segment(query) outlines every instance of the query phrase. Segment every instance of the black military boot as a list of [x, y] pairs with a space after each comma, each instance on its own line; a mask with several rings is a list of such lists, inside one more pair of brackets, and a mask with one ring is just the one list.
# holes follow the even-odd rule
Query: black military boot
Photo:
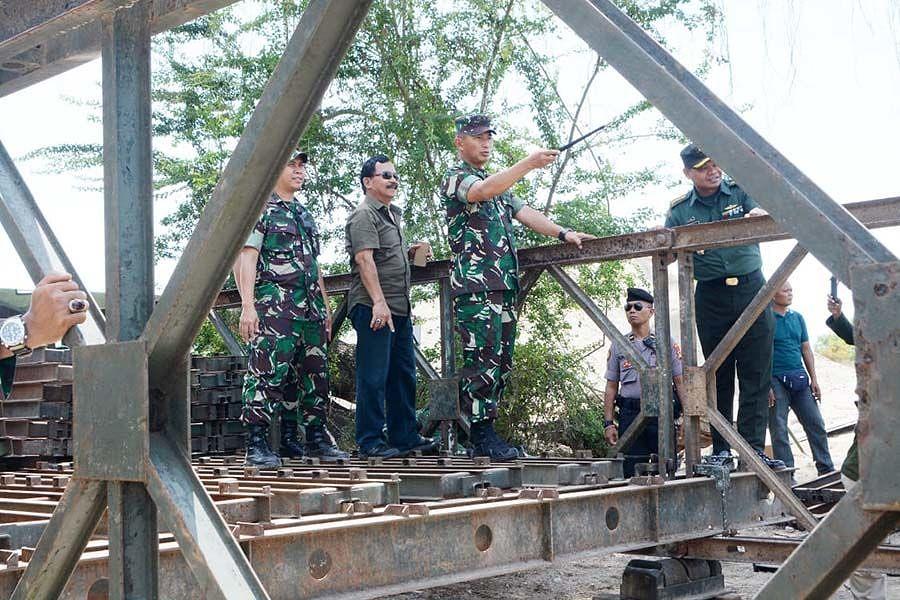
[[268, 442], [268, 426], [260, 424], [248, 425], [245, 462], [245, 466], [251, 466], [263, 468], [276, 468], [281, 466], [281, 461], [279, 456], [271, 451]]
[[492, 421], [484, 421], [479, 423], [475, 423], [471, 425], [471, 437], [473, 456], [481, 456], [488, 457], [492, 461], [502, 462], [515, 460], [518, 456], [518, 452], [516, 448], [510, 445], [499, 437], [494, 429]]
[[313, 458], [318, 458], [324, 462], [332, 462], [341, 459], [349, 459], [350, 455], [346, 452], [340, 450], [337, 446], [331, 434], [325, 426], [321, 425], [308, 425], [305, 429], [306, 442], [305, 447], [306, 456]]
[[303, 458], [305, 454], [303, 446], [297, 438], [298, 426], [296, 421], [282, 420], [281, 425], [281, 431], [280, 452], [281, 456], [288, 458]]

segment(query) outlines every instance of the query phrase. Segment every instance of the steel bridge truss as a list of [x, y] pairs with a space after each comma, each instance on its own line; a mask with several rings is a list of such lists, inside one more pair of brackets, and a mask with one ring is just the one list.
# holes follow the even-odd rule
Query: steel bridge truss
[[[465, 571], [482, 576], [593, 548], [628, 549], [701, 537], [724, 528], [721, 516], [703, 532], [679, 524], [717, 493], [710, 479], [689, 477], [699, 460], [699, 426], [702, 415], [736, 450], [756, 477], [735, 477], [746, 500], [729, 504], [737, 522], [774, 518], [760, 503], [757, 478], [810, 533], [758, 595], [765, 598], [827, 596], [871, 552], [898, 521], [898, 365], [900, 263], [866, 228], [898, 224], [894, 199], [841, 207], [608, 0], [544, 0], [545, 4], [744, 187], [775, 219], [759, 218], [589, 241], [581, 251], [563, 246], [522, 251], [523, 286], [526, 291], [547, 271], [626, 353], [631, 348], [606, 316], [561, 268], [566, 264], [652, 255], [658, 344], [670, 345], [667, 264], [678, 260], [682, 343], [686, 360], [685, 434], [688, 478], [642, 489], [603, 490], [610, 497], [567, 495], [553, 502], [523, 498], [470, 510], [454, 509], [411, 518], [383, 516], [366, 528], [308, 527], [269, 555], [306, 565], [321, 585], [340, 579], [331, 590], [363, 597], [358, 584], [342, 580], [326, 560], [359, 547], [374, 562], [385, 545], [402, 544], [416, 559], [427, 558], [432, 585]], [[93, 333], [73, 331], [65, 340], [75, 348], [75, 471], [12, 596], [17, 599], [58, 597], [70, 579], [102, 514], [108, 509], [108, 574], [110, 598], [156, 598], [162, 590], [157, 573], [171, 565], [173, 546], [160, 546], [158, 526], [172, 533], [181, 560], [202, 597], [267, 598], [260, 576], [274, 598], [296, 596], [298, 584], [319, 588], [236, 541], [189, 464], [188, 355], [192, 340], [216, 303], [222, 285], [283, 164], [320, 101], [368, 9], [370, 0], [312, 0], [297, 26], [158, 304], [153, 304], [152, 165], [150, 117], [150, 36], [231, 3], [227, 0], [39, 0], [17, 13], [9, 2], [0, 7], [0, 95], [5, 95], [102, 54], [107, 315], [92, 312]], [[808, 250], [853, 290], [860, 401], [861, 482], [820, 523], [714, 408], [715, 372]], [[699, 366], [693, 332], [692, 251], [698, 249], [786, 238], [799, 242], [714, 352]], [[0, 147], [0, 219], [35, 281], [55, 267], [74, 270], [5, 151]], [[642, 376], [642, 414], [613, 451], [624, 449], [651, 416], [661, 419], [659, 474], [671, 478], [674, 453], [669, 355], [663, 352], [655, 369], [631, 355]], [[421, 356], [419, 362], [446, 410], [433, 414], [434, 426], [449, 432], [451, 421], [467, 428], [454, 405], [452, 316], [445, 271], [418, 273], [421, 280], [441, 280], [442, 376]], [[380, 565], [384, 589], [417, 576], [399, 559]], [[512, 559], [500, 565], [487, 550], [499, 543]], [[620, 518], [631, 525], [621, 541], [609, 537]], [[83, 340], [103, 334], [105, 345], [83, 345]], [[335, 276], [327, 284], [338, 291], [345, 281]], [[617, 503], [614, 528], [608, 502]], [[281, 544], [277, 535], [256, 544]], [[316, 547], [334, 542], [334, 554]], [[453, 542], [429, 546], [437, 538]]]

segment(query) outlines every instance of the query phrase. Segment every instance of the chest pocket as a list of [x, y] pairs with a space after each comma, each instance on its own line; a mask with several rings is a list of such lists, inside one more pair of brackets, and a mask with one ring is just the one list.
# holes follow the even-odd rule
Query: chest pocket
[[619, 362], [620, 374], [620, 383], [633, 383], [638, 381], [638, 371], [624, 354], [616, 356]]

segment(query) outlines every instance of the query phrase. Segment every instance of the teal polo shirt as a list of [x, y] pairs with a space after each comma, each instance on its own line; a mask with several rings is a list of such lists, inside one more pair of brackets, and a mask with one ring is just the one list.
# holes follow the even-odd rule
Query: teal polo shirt
[[791, 371], [802, 370], [804, 366], [802, 361], [801, 346], [804, 342], [808, 342], [808, 334], [804, 319], [798, 312], [788, 309], [784, 316], [780, 315], [777, 311], [773, 311], [775, 319], [775, 328], [772, 372], [775, 377]]
[[[673, 227], [741, 218], [759, 205], [735, 183], [723, 181], [718, 192], [708, 197], [702, 197], [698, 195], [695, 188], [672, 202], [665, 223], [665, 227]], [[706, 281], [748, 274], [761, 268], [762, 262], [758, 243], [750, 245], [702, 250], [694, 253], [694, 276], [699, 281]]]

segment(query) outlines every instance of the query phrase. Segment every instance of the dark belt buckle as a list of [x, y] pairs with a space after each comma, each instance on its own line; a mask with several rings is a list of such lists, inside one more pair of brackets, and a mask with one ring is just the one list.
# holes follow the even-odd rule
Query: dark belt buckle
[[729, 287], [737, 286], [739, 283], [739, 278], [737, 277], [729, 277], [724, 280], [726, 286], [731, 286]]

